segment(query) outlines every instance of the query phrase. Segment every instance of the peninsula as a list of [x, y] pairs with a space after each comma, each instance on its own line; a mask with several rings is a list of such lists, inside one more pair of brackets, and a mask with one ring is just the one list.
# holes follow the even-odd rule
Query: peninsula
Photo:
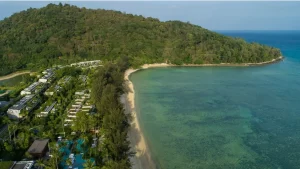
[[229, 37], [210, 31], [199, 26], [178, 21], [172, 21], [162, 22], [154, 18], [122, 13], [118, 11], [106, 10], [99, 9], [97, 10], [81, 8], [67, 4], [61, 5], [50, 4], [45, 7], [38, 9], [31, 8], [27, 10], [15, 14], [10, 17], [0, 21], [0, 75], [5, 75], [21, 69], [26, 69], [30, 70], [43, 67], [46, 68], [56, 64], [68, 64], [81, 61], [99, 59], [105, 61], [115, 60], [122, 56], [129, 56], [132, 67], [138, 67], [144, 64], [158, 63], [162, 63], [166, 62], [177, 65], [188, 64], [208, 64], [231, 63], [235, 64], [246, 63], [256, 63], [268, 61], [275, 59], [282, 55], [279, 49], [255, 43], [248, 43], [242, 39]]

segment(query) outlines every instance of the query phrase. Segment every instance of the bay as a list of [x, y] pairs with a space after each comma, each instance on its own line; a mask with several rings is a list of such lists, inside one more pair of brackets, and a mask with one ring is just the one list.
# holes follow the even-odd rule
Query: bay
[[256, 42], [280, 48], [286, 59], [282, 62], [269, 65], [254, 67], [184, 67], [158, 68], [139, 71], [131, 75], [131, 79], [134, 85], [136, 109], [139, 117], [140, 123], [154, 159], [160, 168], [169, 169], [179, 168], [177, 169], [202, 168], [208, 169], [229, 168], [300, 168], [300, 147], [298, 143], [300, 139], [300, 103], [300, 31], [221, 31], [226, 35], [243, 38], [250, 42]]

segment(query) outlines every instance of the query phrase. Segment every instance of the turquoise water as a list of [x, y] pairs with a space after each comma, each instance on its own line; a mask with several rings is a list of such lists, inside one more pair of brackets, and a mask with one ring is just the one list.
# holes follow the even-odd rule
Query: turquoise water
[[[61, 163], [60, 164], [64, 169], [68, 169], [70, 167], [66, 165], [66, 161], [69, 157], [70, 154], [75, 152], [71, 152], [71, 146], [74, 144], [76, 144], [76, 149], [79, 153], [80, 154], [75, 154], [75, 160], [72, 166], [74, 168], [82, 169], [84, 168], [83, 164], [84, 164], [86, 160], [83, 159], [83, 154], [86, 153], [86, 150], [83, 149], [83, 145], [84, 141], [85, 140], [79, 139], [75, 141], [77, 142], [69, 141], [68, 140], [66, 147], [61, 148], [61, 153], [62, 151], [64, 155]], [[94, 161], [94, 159], [92, 158], [89, 160]]]
[[283, 62], [270, 65], [255, 67], [192, 67], [158, 68], [145, 70], [132, 74], [131, 79], [134, 84], [136, 95], [136, 105], [142, 127], [153, 157], [159, 168], [170, 169], [220, 169], [243, 169], [247, 168], [294, 169], [300, 168], [300, 103], [300, 32], [221, 32], [227, 35], [244, 38], [249, 41], [255, 41], [280, 48], [286, 58]]

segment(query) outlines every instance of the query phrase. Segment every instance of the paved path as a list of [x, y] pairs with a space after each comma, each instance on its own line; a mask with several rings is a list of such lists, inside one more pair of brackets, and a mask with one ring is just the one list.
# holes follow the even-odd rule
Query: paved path
[[31, 73], [31, 71], [23, 71], [19, 72], [16, 72], [8, 75], [2, 76], [0, 78], [0, 82], [2, 80], [6, 80], [20, 75], [27, 74]]
[[8, 90], [4, 93], [0, 94], [0, 98], [1, 97], [9, 93], [11, 91], [9, 90]]

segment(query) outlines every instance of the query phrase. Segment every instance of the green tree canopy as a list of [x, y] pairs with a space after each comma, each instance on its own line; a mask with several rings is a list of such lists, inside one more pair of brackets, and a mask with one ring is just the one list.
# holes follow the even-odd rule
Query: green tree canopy
[[92, 60], [97, 59], [113, 61], [117, 59], [121, 56], [127, 56], [132, 66], [138, 66], [146, 63], [165, 62], [167, 61], [175, 64], [192, 63], [226, 63], [259, 62], [271, 60], [280, 56], [281, 54], [279, 50], [274, 48], [252, 43], [248, 43], [241, 39], [227, 37], [195, 25], [178, 21], [173, 21], [161, 22], [157, 19], [129, 14], [125, 14], [117, 11], [97, 9], [97, 10], [76, 7], [67, 4], [63, 5], [50, 4], [43, 8], [37, 9], [32, 8], [15, 14], [10, 17], [0, 21], [0, 74], [6, 74], [19, 69], [31, 69], [35, 68], [48, 67], [54, 64], [65, 64], [83, 60]]

